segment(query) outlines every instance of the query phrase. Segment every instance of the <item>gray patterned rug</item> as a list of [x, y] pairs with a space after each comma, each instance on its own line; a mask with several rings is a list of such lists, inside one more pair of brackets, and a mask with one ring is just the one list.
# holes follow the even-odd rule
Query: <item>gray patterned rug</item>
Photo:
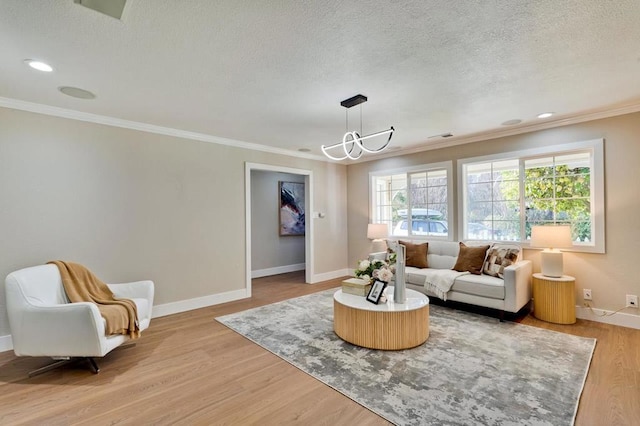
[[435, 305], [430, 306], [430, 337], [421, 347], [400, 351], [380, 351], [361, 348], [342, 341], [333, 332], [333, 289], [217, 318], [220, 322], [391, 422], [400, 425], [572, 425], [595, 345], [595, 339], [578, 337], [509, 322], [500, 323], [495, 319]]

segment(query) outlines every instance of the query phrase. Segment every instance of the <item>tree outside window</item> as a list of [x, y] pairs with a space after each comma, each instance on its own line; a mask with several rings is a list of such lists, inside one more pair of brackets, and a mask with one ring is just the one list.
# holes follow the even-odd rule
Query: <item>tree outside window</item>
[[592, 241], [592, 204], [591, 173], [592, 153], [587, 151], [556, 155], [465, 164], [464, 169], [466, 190], [465, 205], [466, 238], [474, 239], [471, 224], [480, 223], [490, 230], [491, 239], [498, 240], [522, 241], [530, 239], [532, 226], [550, 224], [567, 224], [571, 226], [574, 243], [588, 243]]

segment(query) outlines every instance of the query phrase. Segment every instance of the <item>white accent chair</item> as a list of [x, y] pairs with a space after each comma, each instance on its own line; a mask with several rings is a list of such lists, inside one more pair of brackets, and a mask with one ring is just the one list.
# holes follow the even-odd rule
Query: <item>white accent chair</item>
[[[88, 360], [95, 373], [100, 371], [92, 357], [102, 357], [120, 345], [130, 340], [128, 335], [105, 335], [106, 324], [96, 305], [90, 302], [70, 303], [65, 293], [58, 267], [52, 264], [47, 264], [23, 269], [10, 273], [5, 279], [6, 304], [14, 351], [17, 356], [51, 357], [59, 361], [29, 373], [29, 377], [47, 371], [76, 358], [83, 358]], [[154, 294], [154, 285], [152, 281], [140, 281], [131, 283], [107, 284], [116, 297], [132, 299], [137, 307], [139, 326], [141, 331], [149, 327], [151, 318]]]

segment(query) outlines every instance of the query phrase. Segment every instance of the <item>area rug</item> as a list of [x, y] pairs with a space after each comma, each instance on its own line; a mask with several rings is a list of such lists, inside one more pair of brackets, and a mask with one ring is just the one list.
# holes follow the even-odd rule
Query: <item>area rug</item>
[[218, 321], [391, 422], [400, 425], [572, 425], [595, 346], [595, 339], [579, 337], [509, 322], [500, 323], [497, 319], [434, 305], [430, 306], [430, 338], [422, 345], [413, 349], [398, 351], [383, 351], [361, 348], [342, 341], [333, 331], [333, 289], [217, 318]]

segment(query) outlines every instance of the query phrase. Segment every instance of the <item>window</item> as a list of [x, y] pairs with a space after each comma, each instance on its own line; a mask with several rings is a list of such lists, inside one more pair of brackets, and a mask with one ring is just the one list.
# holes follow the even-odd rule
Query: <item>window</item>
[[532, 159], [524, 161], [525, 172], [524, 189], [526, 216], [526, 237], [530, 239], [531, 231], [531, 226], [552, 223], [566, 224], [571, 225], [573, 240], [577, 243], [588, 243], [592, 242], [591, 203], [591, 156], [589, 152], [579, 152], [574, 154], [545, 157]]
[[597, 140], [521, 152], [502, 154], [497, 156], [463, 160], [459, 163], [463, 189], [461, 197], [462, 215], [460, 222], [463, 239], [484, 239], [518, 241], [526, 241], [530, 238], [532, 225], [567, 224], [571, 226], [574, 250], [604, 253], [604, 191], [603, 140]]
[[417, 237], [424, 236], [450, 238], [453, 234], [448, 225], [452, 210], [450, 202], [452, 163], [448, 162], [400, 170], [375, 173], [371, 174], [372, 201], [371, 206], [371, 223], [387, 223], [392, 236], [412, 236]]
[[463, 239], [494, 240], [502, 239], [515, 241], [519, 239], [521, 225], [519, 215], [520, 200], [519, 187], [519, 160], [504, 160], [473, 163], [465, 166], [465, 192], [467, 196], [465, 202], [465, 221], [463, 227]]

